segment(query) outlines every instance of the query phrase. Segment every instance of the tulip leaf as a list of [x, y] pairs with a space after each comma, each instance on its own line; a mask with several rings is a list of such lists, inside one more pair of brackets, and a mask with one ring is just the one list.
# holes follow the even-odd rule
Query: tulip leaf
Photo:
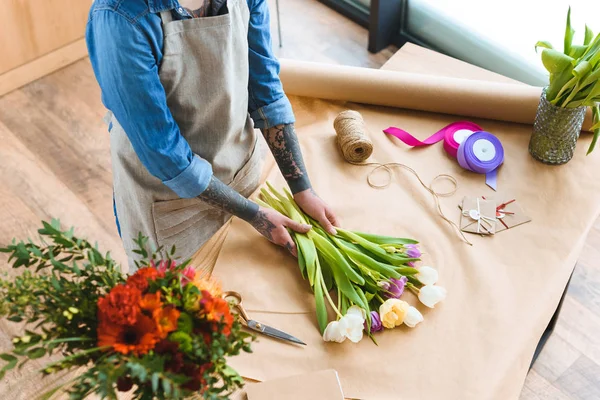
[[321, 335], [323, 335], [328, 323], [327, 311], [326, 308], [323, 289], [321, 285], [321, 281], [320, 270], [316, 278], [317, 281], [314, 287], [314, 292], [316, 309], [317, 319]]
[[315, 245], [315, 243], [304, 234], [295, 234], [295, 236], [299, 250], [302, 252], [302, 257], [304, 261], [309, 282], [311, 286], [314, 286], [315, 282], [316, 265], [317, 251]]
[[[355, 283], [362, 285], [364, 284], [364, 278], [355, 271], [350, 265], [341, 252], [326, 239], [317, 233], [310, 230], [309, 236], [315, 243], [333, 269], [334, 277], [336, 276], [335, 272], [339, 268], [348, 279]], [[337, 284], [338, 280], [339, 279], [335, 278]]]
[[573, 69], [573, 75], [578, 78], [580, 79], [584, 76], [588, 74], [592, 69], [592, 65], [589, 62], [585, 61], [580, 61]]
[[585, 34], [584, 45], [589, 45], [592, 41], [594, 34], [593, 36], [593, 32], [586, 24], [585, 27]]
[[600, 126], [598, 126], [600, 123], [600, 105], [596, 104], [593, 108], [592, 112], [593, 112], [594, 127], [594, 135], [591, 143], [588, 149], [587, 154], [589, 155], [594, 149], [598, 140], [598, 138], [600, 135]]
[[554, 74], [562, 72], [567, 69], [572, 64], [573, 58], [556, 50], [552, 49], [544, 49], [541, 56], [544, 67], [551, 73]]
[[573, 38], [575, 32], [573, 28], [571, 26], [571, 8], [570, 6], [568, 12], [567, 16], [566, 27], [564, 41], [564, 54], [569, 54], [571, 49]]
[[572, 71], [573, 67], [569, 62], [569, 67], [563, 71], [558, 74], [553, 76], [550, 82], [550, 84], [546, 93], [547, 99], [555, 104], [557, 103], [558, 97], [557, 95], [565, 84], [566, 84], [571, 80], [573, 76]]
[[384, 244], [396, 245], [411, 244], [418, 244], [418, 241], [412, 239], [391, 237], [391, 236], [378, 235], [360, 232], [353, 231], [353, 233], [369, 241], [379, 245]]
[[535, 45], [535, 49], [536, 53], [538, 50], [538, 48], [553, 49], [553, 47], [551, 43], [547, 41], [538, 41]]
[[574, 59], [573, 63], [576, 63], [576, 59], [577, 60], [585, 54], [589, 46], [585, 45], [572, 45], [568, 55]]
[[[297, 256], [299, 268], [303, 279], [307, 279], [306, 262], [304, 257], [302, 248], [299, 242], [297, 235], [293, 235], [293, 238], [296, 244], [297, 250]], [[312, 283], [311, 286], [312, 288]]]

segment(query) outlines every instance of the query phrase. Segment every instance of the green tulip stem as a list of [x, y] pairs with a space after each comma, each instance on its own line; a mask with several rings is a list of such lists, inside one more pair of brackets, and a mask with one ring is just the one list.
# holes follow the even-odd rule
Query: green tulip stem
[[339, 318], [343, 317], [343, 316], [340, 312], [338, 307], [336, 307], [336, 306], [332, 299], [326, 286], [320, 270], [320, 268], [319, 267], [318, 273], [321, 275], [319, 280], [321, 285], [323, 289], [324, 294], [333, 310], [334, 310], [336, 314]]

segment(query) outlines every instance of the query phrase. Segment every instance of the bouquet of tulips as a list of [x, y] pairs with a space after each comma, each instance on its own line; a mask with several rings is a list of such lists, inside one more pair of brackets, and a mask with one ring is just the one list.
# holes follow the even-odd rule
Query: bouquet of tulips
[[592, 107], [594, 124], [591, 129], [594, 133], [593, 140], [588, 150], [588, 154], [592, 152], [596, 145], [600, 132], [600, 34], [595, 36], [590, 28], [586, 24], [583, 45], [572, 44], [575, 31], [571, 25], [571, 8], [569, 7], [567, 16], [563, 51], [557, 50], [548, 41], [540, 41], [536, 43], [535, 48], [543, 48], [541, 58], [544, 66], [549, 73], [549, 85], [546, 92], [546, 99], [556, 106], [565, 108]]
[[[403, 324], [412, 328], [424, 320], [418, 309], [400, 298], [406, 289], [414, 293], [425, 306], [432, 308], [447, 295], [443, 287], [435, 285], [439, 276], [435, 269], [425, 266], [417, 268], [416, 263], [420, 261], [421, 253], [415, 240], [370, 234], [337, 228], [336, 236], [329, 234], [314, 220], [307, 215], [298, 207], [288, 190], [281, 194], [267, 182], [267, 188], [261, 190], [261, 205], [272, 208], [300, 223], [313, 225], [307, 234], [292, 233], [298, 249], [298, 264], [303, 277], [308, 280], [315, 296], [317, 319], [324, 341], [344, 342], [347, 338], [353, 342], [360, 342], [365, 332], [375, 341], [373, 334], [386, 328], [391, 329]], [[335, 320], [328, 321], [327, 303], [336, 315]]]
[[26, 268], [21, 274], [10, 280], [0, 278], [0, 315], [15, 323], [24, 322], [31, 328], [13, 339], [14, 350], [0, 355], [5, 364], [0, 370], [0, 380], [11, 369], [23, 366], [27, 361], [59, 353], [61, 358], [44, 366], [40, 373], [46, 375], [81, 367], [86, 369], [75, 373], [73, 379], [49, 391], [40, 397], [47, 400], [61, 390], [66, 391], [71, 399], [81, 399], [93, 394], [106, 398], [117, 399], [116, 391], [132, 391], [132, 399], [179, 399], [194, 395], [212, 399], [226, 399], [230, 393], [242, 385], [243, 380], [226, 362], [226, 357], [249, 351], [252, 338], [241, 330], [241, 325], [233, 315], [216, 282], [204, 278], [186, 263], [178, 265], [171, 259], [175, 249], [160, 259], [161, 248], [151, 254], [146, 250], [147, 238], [140, 236], [136, 241], [142, 260], [136, 273], [125, 277], [109, 254], [103, 255], [87, 241], [74, 236], [73, 230], [61, 231], [59, 221], [52, 221], [39, 230], [42, 240], [41, 246], [31, 241], [15, 243], [0, 251], [10, 254], [13, 268]]

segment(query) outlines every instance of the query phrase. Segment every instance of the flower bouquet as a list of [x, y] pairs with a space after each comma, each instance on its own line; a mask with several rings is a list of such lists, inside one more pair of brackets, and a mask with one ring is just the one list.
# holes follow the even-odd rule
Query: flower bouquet
[[[272, 208], [300, 223], [313, 225], [308, 234], [292, 233], [298, 249], [298, 264], [303, 277], [308, 280], [315, 296], [318, 325], [325, 341], [343, 342], [348, 339], [355, 343], [361, 341], [365, 332], [375, 341], [373, 334], [386, 328], [391, 329], [403, 324], [411, 328], [425, 320], [417, 308], [400, 299], [406, 289], [414, 293], [425, 306], [432, 308], [446, 296], [446, 289], [436, 285], [438, 274], [434, 268], [424, 266], [416, 269], [416, 262], [420, 261], [421, 253], [415, 240], [376, 235], [337, 228], [337, 235], [330, 235], [314, 220], [304, 213], [293, 200], [293, 196], [286, 190], [285, 195], [280, 193], [267, 182], [267, 188], [261, 189], [261, 205]], [[329, 320], [327, 303], [335, 315], [335, 319]]]
[[561, 164], [571, 159], [584, 119], [587, 107], [592, 107], [594, 124], [591, 129], [595, 133], [588, 150], [589, 155], [595, 147], [600, 133], [600, 55], [600, 35], [595, 35], [586, 25], [583, 45], [572, 44], [575, 32], [571, 25], [571, 10], [569, 6], [566, 23], [563, 51], [556, 49], [547, 41], [536, 42], [535, 49], [542, 48], [541, 61], [549, 73], [549, 85], [542, 94], [529, 147], [530, 153], [538, 160], [554, 164]]
[[128, 277], [122, 274], [109, 254], [103, 255], [87, 241], [74, 236], [73, 230], [61, 231], [59, 221], [45, 222], [39, 231], [42, 245], [30, 241], [15, 243], [0, 251], [10, 254], [13, 268], [25, 270], [13, 279], [0, 279], [0, 315], [15, 323], [24, 322], [29, 327], [24, 334], [13, 339], [14, 350], [0, 355], [5, 364], [0, 370], [0, 379], [10, 370], [47, 355], [59, 354], [61, 358], [43, 367], [41, 374], [48, 375], [85, 366], [85, 370], [76, 371], [73, 379], [49, 391], [40, 397], [47, 400], [61, 390], [66, 391], [71, 399], [81, 399], [93, 394], [106, 398], [116, 399], [116, 392], [133, 390], [132, 399], [181, 399], [195, 394], [212, 399], [224, 399], [243, 384], [243, 380], [226, 362], [226, 357], [250, 351], [251, 336], [241, 330], [241, 325], [233, 315], [216, 282], [204, 278], [186, 263], [178, 265], [171, 259], [175, 249], [160, 259], [161, 249], [151, 253], [146, 250], [147, 238], [140, 236], [136, 241], [142, 260], [136, 273]]

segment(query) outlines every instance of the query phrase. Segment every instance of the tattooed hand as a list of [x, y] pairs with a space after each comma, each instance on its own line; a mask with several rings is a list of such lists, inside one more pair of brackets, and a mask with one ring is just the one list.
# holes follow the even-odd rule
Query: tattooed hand
[[254, 218], [249, 222], [257, 231], [273, 243], [284, 247], [293, 255], [297, 258], [297, 251], [295, 243], [290, 234], [287, 228], [299, 233], [306, 233], [311, 229], [310, 225], [301, 224], [290, 219], [274, 210], [260, 207], [258, 212]]
[[315, 193], [313, 189], [307, 189], [294, 195], [294, 200], [303, 211], [314, 219], [318, 221], [325, 230], [329, 233], [335, 235], [336, 231], [334, 226], [339, 226], [337, 218], [327, 204]]

